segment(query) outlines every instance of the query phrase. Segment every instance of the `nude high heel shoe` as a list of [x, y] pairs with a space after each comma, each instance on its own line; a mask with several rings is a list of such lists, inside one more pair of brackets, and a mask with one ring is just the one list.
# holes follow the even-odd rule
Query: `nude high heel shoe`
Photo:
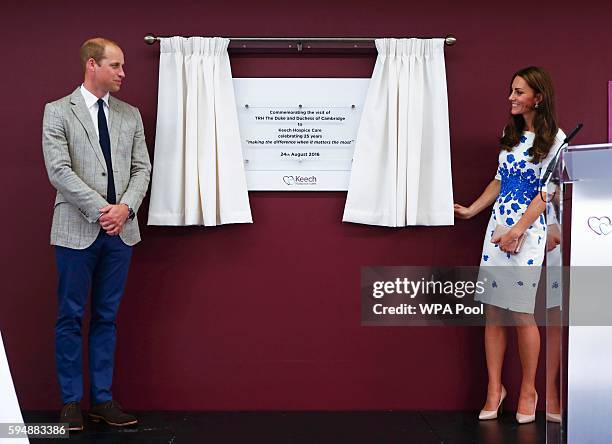
[[535, 403], [534, 407], [533, 414], [528, 415], [522, 414], [517, 411], [516, 415], [516, 419], [519, 424], [525, 424], [530, 423], [535, 421], [538, 397], [537, 392], [535, 398]]
[[506, 390], [502, 384], [502, 390], [500, 400], [496, 410], [481, 410], [479, 416], [479, 420], [487, 420], [496, 419], [498, 416], [498, 411], [500, 415], [501, 414], [503, 402], [507, 394]]
[[546, 415], [546, 420], [549, 422], [557, 423], [561, 423], [561, 414], [559, 413], [551, 413], [547, 412]]

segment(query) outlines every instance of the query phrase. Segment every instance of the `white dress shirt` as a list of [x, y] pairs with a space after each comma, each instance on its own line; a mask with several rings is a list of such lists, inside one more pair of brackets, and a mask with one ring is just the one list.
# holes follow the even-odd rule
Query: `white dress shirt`
[[[97, 105], [98, 98], [84, 87], [84, 85], [81, 85], [80, 90], [92, 119], [96, 132], [99, 137], [98, 124], [98, 103]], [[108, 127], [109, 105], [109, 100], [110, 94], [106, 92], [106, 95], [101, 98], [104, 102], [104, 111], [106, 118]]]

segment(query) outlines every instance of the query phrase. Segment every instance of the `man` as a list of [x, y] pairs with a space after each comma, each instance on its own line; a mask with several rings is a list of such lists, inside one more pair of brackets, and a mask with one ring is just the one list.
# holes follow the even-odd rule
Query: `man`
[[138, 109], [109, 95], [118, 91], [125, 76], [123, 52], [115, 42], [101, 38], [86, 40], [80, 52], [85, 81], [71, 94], [45, 106], [43, 125], [43, 153], [50, 181], [57, 190], [51, 233], [51, 243], [55, 248], [58, 277], [58, 315], [56, 325], [56, 364], [63, 405], [59, 421], [69, 423], [70, 430], [82, 430], [83, 424], [80, 402], [83, 392], [81, 323], [88, 296], [91, 290], [91, 317], [89, 333], [89, 369], [91, 385], [91, 408], [88, 416], [95, 421], [102, 420], [114, 426], [137, 424], [136, 418], [124, 412], [112, 398], [111, 389], [116, 338], [116, 315], [127, 277], [133, 245], [141, 240], [135, 215], [149, 185], [151, 167], [145, 141], [142, 120]]

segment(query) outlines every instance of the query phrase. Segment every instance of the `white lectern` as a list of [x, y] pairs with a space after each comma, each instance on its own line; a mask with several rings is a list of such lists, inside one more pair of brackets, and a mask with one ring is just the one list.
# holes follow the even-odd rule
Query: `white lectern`
[[550, 394], [551, 388], [559, 394], [560, 408], [553, 402], [547, 405], [547, 442], [586, 444], [612, 443], [612, 144], [570, 146], [563, 151], [557, 170], [557, 193], [551, 200], [548, 211], [548, 224], [559, 222], [559, 233], [563, 234], [560, 246], [547, 252], [547, 384], [549, 391], [547, 399], [555, 399]]

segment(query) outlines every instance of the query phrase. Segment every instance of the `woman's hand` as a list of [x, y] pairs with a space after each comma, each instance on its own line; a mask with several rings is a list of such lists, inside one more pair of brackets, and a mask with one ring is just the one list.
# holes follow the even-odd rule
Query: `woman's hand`
[[454, 213], [456, 218], [461, 219], [469, 219], [473, 217], [474, 215], [474, 211], [467, 207], [465, 207], [459, 204], [454, 204]]
[[501, 251], [512, 254], [516, 254], [516, 250], [518, 245], [518, 239], [523, 233], [513, 228], [506, 233], [502, 235], [498, 235], [494, 236], [491, 240], [492, 243], [498, 244]]
[[546, 247], [546, 251], [549, 252], [555, 249], [561, 242], [561, 233], [559, 227], [560, 226], [556, 224], [548, 225], [547, 236]]
[[485, 209], [494, 203], [498, 196], [500, 191], [501, 183], [499, 180], [493, 179], [487, 186], [483, 192], [469, 207], [465, 207], [459, 204], [454, 203], [454, 214], [456, 219], [471, 219]]

